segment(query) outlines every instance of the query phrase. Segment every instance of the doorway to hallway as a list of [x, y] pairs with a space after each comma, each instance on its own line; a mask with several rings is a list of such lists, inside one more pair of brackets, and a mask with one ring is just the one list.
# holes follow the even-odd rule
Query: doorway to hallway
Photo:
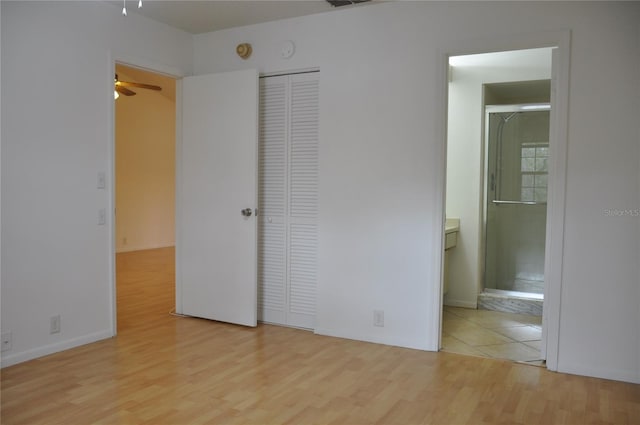
[[150, 303], [163, 311], [154, 314], [167, 314], [175, 305], [175, 144], [176, 122], [176, 88], [175, 79], [163, 75], [117, 63], [115, 67], [116, 80], [115, 121], [114, 189], [115, 207], [115, 258], [117, 330], [122, 331], [149, 320], [149, 314], [137, 315], [138, 311], [149, 311]]

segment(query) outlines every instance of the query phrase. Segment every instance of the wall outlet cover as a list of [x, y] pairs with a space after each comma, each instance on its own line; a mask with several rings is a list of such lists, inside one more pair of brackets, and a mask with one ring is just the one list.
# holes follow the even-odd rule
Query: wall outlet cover
[[60, 315], [55, 315], [57, 316], [52, 316], [50, 320], [50, 334], [60, 333], [61, 329]]
[[373, 325], [377, 327], [384, 327], [384, 311], [382, 310], [374, 310], [374, 314]]
[[12, 336], [11, 332], [6, 332], [1, 334], [1, 351], [3, 352], [11, 350], [12, 346]]

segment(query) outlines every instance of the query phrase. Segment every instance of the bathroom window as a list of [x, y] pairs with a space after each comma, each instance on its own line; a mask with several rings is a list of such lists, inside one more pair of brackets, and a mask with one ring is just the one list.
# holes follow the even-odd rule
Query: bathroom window
[[523, 143], [521, 149], [521, 201], [547, 202], [548, 163], [548, 143]]

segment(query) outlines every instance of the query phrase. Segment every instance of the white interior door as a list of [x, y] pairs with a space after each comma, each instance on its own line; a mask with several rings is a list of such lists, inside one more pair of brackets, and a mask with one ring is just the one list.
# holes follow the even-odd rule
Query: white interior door
[[258, 79], [256, 69], [188, 77], [182, 80], [182, 137], [180, 167], [179, 225], [178, 254], [181, 305], [177, 308], [182, 314], [250, 326], [257, 325], [257, 246], [255, 209], [257, 205]]

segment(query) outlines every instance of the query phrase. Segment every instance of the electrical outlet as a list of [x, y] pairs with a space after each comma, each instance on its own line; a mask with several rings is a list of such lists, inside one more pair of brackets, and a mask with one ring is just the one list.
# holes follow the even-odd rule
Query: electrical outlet
[[384, 311], [382, 310], [374, 310], [373, 315], [373, 325], [379, 327], [384, 327]]
[[12, 336], [11, 332], [1, 333], [1, 350], [2, 352], [11, 350], [12, 346]]
[[61, 329], [61, 326], [60, 315], [55, 315], [57, 316], [52, 316], [50, 320], [50, 334], [60, 333]]

